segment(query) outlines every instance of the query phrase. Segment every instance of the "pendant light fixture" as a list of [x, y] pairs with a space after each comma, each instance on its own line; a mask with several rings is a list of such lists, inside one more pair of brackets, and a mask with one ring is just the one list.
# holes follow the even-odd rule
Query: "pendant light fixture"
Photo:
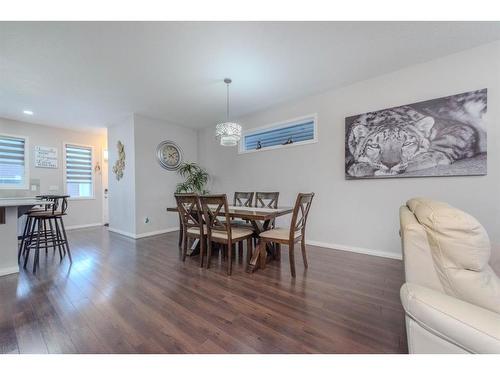
[[233, 81], [229, 78], [225, 78], [224, 81], [227, 87], [226, 114], [226, 121], [216, 124], [216, 135], [219, 140], [222, 146], [236, 146], [241, 137], [242, 129], [241, 125], [229, 121], [229, 84]]

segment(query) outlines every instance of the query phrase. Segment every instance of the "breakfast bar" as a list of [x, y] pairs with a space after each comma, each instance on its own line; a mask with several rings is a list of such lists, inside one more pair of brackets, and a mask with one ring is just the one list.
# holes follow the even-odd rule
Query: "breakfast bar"
[[19, 268], [17, 258], [18, 236], [18, 218], [26, 212], [32, 207], [40, 204], [40, 200], [31, 197], [29, 198], [6, 198], [0, 199], [0, 276], [19, 272]]

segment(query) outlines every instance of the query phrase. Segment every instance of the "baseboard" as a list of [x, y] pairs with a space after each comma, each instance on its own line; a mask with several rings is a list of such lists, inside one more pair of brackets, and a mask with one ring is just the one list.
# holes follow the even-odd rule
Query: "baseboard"
[[11, 274], [18, 273], [19, 271], [19, 266], [16, 265], [16, 266], [0, 269], [0, 277], [3, 276]]
[[101, 226], [104, 224], [100, 223], [92, 223], [90, 224], [77, 225], [69, 226], [65, 227], [66, 230], [71, 230], [87, 228], [99, 226]]
[[177, 231], [179, 230], [179, 227], [168, 228], [144, 233], [136, 234], [120, 230], [114, 228], [108, 227], [108, 230], [112, 232], [126, 236], [133, 239], [139, 239], [143, 238], [162, 234]]
[[[346, 251], [358, 253], [368, 255], [401, 260], [402, 260], [402, 254], [396, 254], [379, 250], [351, 246], [329, 243], [312, 240], [305, 240], [308, 245], [316, 246], [338, 250], [342, 251]], [[179, 230], [179, 227], [170, 228], [149, 232], [139, 234], [135, 234], [116, 229], [109, 227], [108, 230], [134, 239], [138, 239], [152, 236], [171, 232]]]
[[179, 227], [174, 227], [172, 228], [168, 228], [155, 231], [148, 232], [144, 233], [136, 234], [135, 237], [137, 239], [158, 235], [171, 232], [178, 231], [179, 229]]
[[402, 254], [396, 254], [379, 250], [351, 246], [329, 243], [311, 240], [306, 240], [306, 244], [310, 245], [328, 248], [337, 250], [354, 252], [363, 254], [368, 255], [401, 260], [402, 260]]
[[116, 233], [127, 237], [135, 239], [135, 234], [128, 232], [117, 229], [110, 227], [108, 227], [108, 231]]

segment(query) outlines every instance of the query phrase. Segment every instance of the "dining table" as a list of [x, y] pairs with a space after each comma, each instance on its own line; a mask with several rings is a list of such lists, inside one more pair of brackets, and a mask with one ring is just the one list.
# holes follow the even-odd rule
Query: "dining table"
[[[261, 207], [263, 208], [255, 207], [238, 206], [228, 205], [228, 213], [231, 220], [241, 220], [248, 221], [253, 227], [256, 239], [260, 233], [269, 229], [272, 222], [278, 217], [284, 216], [292, 213], [293, 209], [292, 207], [283, 207], [273, 208]], [[259, 252], [257, 247], [253, 253], [252, 257], [247, 267], [247, 272], [251, 273], [255, 271], [260, 267], [263, 268], [268, 260], [268, 249], [266, 248]], [[195, 242], [187, 255], [195, 255], [197, 252], [197, 242]], [[176, 207], [168, 207], [166, 212], [174, 212], [178, 213], [178, 208]], [[182, 238], [183, 232], [182, 223], [180, 223], [180, 238]], [[225, 216], [225, 212], [222, 208], [219, 212], [219, 216]]]

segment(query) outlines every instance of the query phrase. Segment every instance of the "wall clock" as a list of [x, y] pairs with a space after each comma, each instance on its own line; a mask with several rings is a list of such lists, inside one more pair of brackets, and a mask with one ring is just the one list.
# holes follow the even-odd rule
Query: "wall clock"
[[183, 157], [181, 148], [173, 141], [163, 141], [158, 145], [157, 150], [157, 159], [162, 167], [168, 170], [177, 170], [180, 166], [182, 162]]

